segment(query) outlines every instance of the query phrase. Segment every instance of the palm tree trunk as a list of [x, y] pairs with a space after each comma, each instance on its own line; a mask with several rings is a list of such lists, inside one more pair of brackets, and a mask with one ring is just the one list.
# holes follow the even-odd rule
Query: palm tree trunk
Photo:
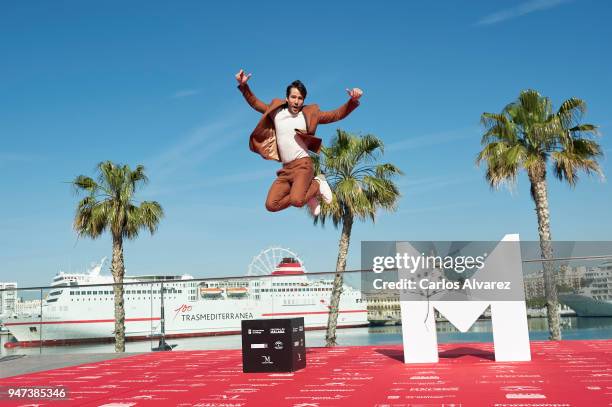
[[550, 217], [548, 203], [545, 166], [538, 171], [530, 172], [529, 176], [531, 183], [531, 193], [534, 200], [535, 201], [541, 252], [541, 257], [550, 261], [543, 261], [543, 268], [548, 325], [549, 325], [550, 340], [561, 340], [561, 335], [559, 308], [559, 304], [557, 295], [556, 278], [554, 267], [554, 263], [549, 260], [553, 258], [553, 253], [550, 228]]
[[122, 236], [113, 236], [112, 273], [115, 285], [114, 286], [114, 303], [115, 325], [115, 352], [125, 352], [125, 319], [124, 296], [123, 277], [124, 279], [124, 261], [122, 243]]
[[333, 285], [327, 328], [326, 339], [326, 346], [331, 347], [336, 346], [336, 331], [339, 307], [343, 284], [343, 272], [345, 271], [353, 220], [352, 214], [346, 213], [343, 217], [343, 226], [339, 244], [339, 251], [337, 261], [336, 272]]

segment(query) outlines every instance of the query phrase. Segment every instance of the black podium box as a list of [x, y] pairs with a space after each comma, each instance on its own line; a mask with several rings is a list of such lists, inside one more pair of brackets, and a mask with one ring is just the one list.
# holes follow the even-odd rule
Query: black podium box
[[276, 319], [242, 320], [242, 348], [243, 372], [247, 373], [262, 372], [292, 372], [304, 368], [306, 364], [304, 324], [304, 317], [298, 318]]

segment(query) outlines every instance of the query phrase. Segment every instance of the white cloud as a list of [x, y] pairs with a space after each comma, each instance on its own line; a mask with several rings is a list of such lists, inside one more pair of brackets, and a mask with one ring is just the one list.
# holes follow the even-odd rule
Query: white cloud
[[229, 117], [224, 117], [217, 121], [209, 124], [200, 126], [191, 131], [188, 135], [183, 137], [156, 156], [146, 160], [148, 170], [165, 175], [173, 175], [177, 172], [188, 167], [192, 167], [199, 164], [212, 154], [216, 153], [230, 142], [234, 141], [235, 137], [227, 135], [236, 132], [236, 123]]
[[183, 98], [191, 96], [193, 96], [200, 93], [201, 92], [197, 89], [185, 89], [175, 92], [172, 96], [172, 98]]
[[475, 207], [478, 205], [477, 202], [453, 202], [453, 203], [437, 205], [429, 205], [421, 207], [412, 207], [405, 209], [398, 210], [395, 214], [400, 215], [414, 215], [433, 212], [437, 212], [439, 214], [454, 213], [458, 213], [457, 208], [466, 208]]
[[4, 152], [0, 151], [0, 162], [4, 161], [17, 162], [30, 162], [34, 161], [40, 157], [37, 156], [32, 154], [28, 154], [8, 152]]
[[248, 136], [253, 127], [252, 121], [246, 124], [244, 120], [248, 112], [237, 114], [232, 111], [219, 117], [217, 121], [200, 126], [192, 130], [156, 155], [142, 161], [145, 165], [147, 174], [153, 183], [146, 190], [146, 195], [153, 195], [170, 190], [200, 188], [199, 182], [193, 183], [191, 179], [202, 175], [202, 167], [209, 158], [229, 149], [237, 143], [243, 141], [240, 145], [243, 149], [248, 149]]
[[403, 140], [398, 142], [390, 143], [385, 146], [385, 152], [393, 152], [402, 150], [413, 149], [428, 146], [450, 143], [471, 138], [480, 141], [479, 131], [477, 127], [468, 127], [462, 129], [433, 133], [421, 136], [412, 137], [408, 136]]
[[42, 160], [44, 157], [34, 154], [24, 153], [4, 152], [0, 151], [0, 168], [9, 165], [14, 165], [31, 163]]
[[565, 3], [572, 1], [573, 0], [532, 0], [519, 4], [519, 5], [490, 14], [484, 17], [475, 24], [478, 25], [490, 25], [499, 23], [511, 19], [520, 17], [537, 11], [541, 11], [553, 8]]
[[420, 178], [413, 177], [398, 181], [398, 186], [403, 186], [402, 193], [405, 196], [411, 196], [420, 195], [432, 191], [436, 191], [440, 189], [445, 189], [453, 186], [467, 183], [471, 181], [475, 178], [475, 174], [466, 174], [462, 175], [454, 174], [443, 175]]
[[263, 170], [259, 171], [251, 171], [240, 173], [210, 177], [200, 181], [185, 183], [180, 183], [170, 184], [156, 188], [154, 187], [147, 191], [143, 191], [143, 195], [150, 196], [175, 195], [197, 190], [201, 190], [207, 188], [226, 187], [239, 184], [250, 183], [264, 179], [269, 179], [271, 183], [275, 176], [274, 170]]

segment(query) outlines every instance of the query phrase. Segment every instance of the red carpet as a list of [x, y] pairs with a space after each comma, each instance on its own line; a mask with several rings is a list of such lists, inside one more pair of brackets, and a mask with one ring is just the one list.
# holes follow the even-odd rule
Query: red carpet
[[30, 400], [14, 401], [0, 400], [2, 406], [161, 406], [225, 407], [268, 406], [324, 407], [328, 406], [429, 407], [506, 406], [612, 406], [612, 341], [591, 341], [532, 342], [532, 362], [498, 363], [493, 362], [492, 344], [440, 344], [440, 362], [436, 364], [403, 365], [401, 347], [396, 345], [359, 347], [311, 348], [307, 354], [307, 368], [294, 373], [260, 374], [242, 374], [240, 351], [178, 351], [154, 353], [8, 378], [0, 380], [0, 386], [23, 386], [62, 385], [68, 389], [70, 399], [59, 401]]

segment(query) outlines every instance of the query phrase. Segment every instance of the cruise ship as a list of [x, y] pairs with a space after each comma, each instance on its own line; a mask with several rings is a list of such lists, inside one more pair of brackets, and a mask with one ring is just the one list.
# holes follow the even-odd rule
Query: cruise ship
[[[306, 329], [324, 329], [327, 323], [333, 280], [309, 278], [299, 261], [292, 258], [283, 258], [270, 275], [256, 278], [242, 278], [196, 281], [189, 275], [175, 276], [152, 276], [124, 277], [124, 299], [126, 340], [150, 339], [161, 336], [162, 284], [163, 279], [164, 334], [166, 338], [235, 334], [240, 333], [241, 320], [248, 319], [304, 317]], [[14, 315], [3, 322], [17, 340], [8, 346], [64, 345], [89, 342], [114, 341], [114, 294], [112, 286], [102, 286], [113, 283], [112, 275], [101, 275], [102, 262], [84, 273], [58, 273], [41, 307], [42, 312], [31, 316]], [[366, 303], [357, 289], [344, 285], [339, 308], [338, 328], [364, 326], [368, 325]]]
[[559, 298], [560, 302], [570, 307], [575, 311], [577, 316], [584, 317], [608, 317], [612, 316], [612, 261], [608, 261], [587, 271], [584, 276], [585, 286], [573, 293], [560, 293]]

